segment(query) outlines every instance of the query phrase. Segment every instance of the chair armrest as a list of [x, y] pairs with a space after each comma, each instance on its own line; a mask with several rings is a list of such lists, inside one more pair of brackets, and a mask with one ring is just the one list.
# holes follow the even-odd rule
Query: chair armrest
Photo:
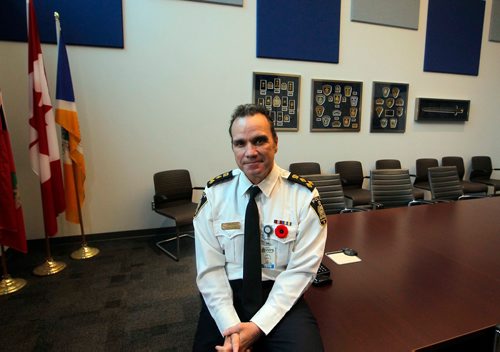
[[493, 168], [492, 170], [500, 171], [500, 168]]
[[345, 213], [362, 212], [367, 211], [370, 209], [354, 208], [343, 208], [339, 213], [341, 214]]
[[437, 203], [435, 201], [421, 200], [413, 200], [408, 203], [409, 208], [410, 206], [419, 205], [429, 204], [433, 204]]
[[196, 186], [197, 187], [192, 187], [193, 190], [204, 190], [205, 188], [206, 187], [202, 187]]
[[152, 204], [152, 208], [154, 211], [157, 207], [166, 202], [169, 200], [167, 196], [163, 195], [159, 195], [155, 194], [153, 198]]
[[468, 199], [472, 199], [485, 198], [490, 196], [479, 195], [465, 194], [461, 196], [457, 199], [460, 200]]

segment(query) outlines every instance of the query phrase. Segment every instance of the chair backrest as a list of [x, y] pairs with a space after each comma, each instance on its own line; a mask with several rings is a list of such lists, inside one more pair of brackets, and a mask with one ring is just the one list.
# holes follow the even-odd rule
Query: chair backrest
[[320, 165], [319, 163], [315, 162], [299, 162], [295, 163], [291, 163], [289, 166], [289, 171], [292, 173], [303, 176], [306, 175], [317, 174], [321, 174]]
[[346, 208], [346, 204], [344, 194], [339, 174], [317, 174], [315, 175], [308, 175], [306, 180], [312, 181], [317, 189], [320, 195], [324, 210], [326, 214], [335, 214]]
[[363, 175], [362, 164], [358, 161], [340, 161], [335, 163], [335, 172], [340, 175], [341, 180], [343, 188], [362, 188], [364, 176]]
[[455, 166], [457, 169], [458, 175], [460, 180], [464, 180], [463, 179], [465, 172], [465, 168], [463, 158], [458, 156], [447, 156], [442, 158], [441, 165], [444, 166]]
[[441, 167], [430, 167], [428, 170], [428, 177], [431, 190], [432, 200], [456, 200], [463, 195], [463, 187], [460, 183], [457, 170], [455, 166], [443, 166]]
[[156, 204], [157, 207], [167, 206], [169, 204], [173, 205], [187, 201], [191, 202], [193, 193], [190, 175], [188, 170], [180, 169], [168, 170], [160, 172], [154, 174], [153, 178], [155, 191], [155, 203], [162, 203], [160, 204]]
[[420, 182], [427, 182], [428, 180], [428, 168], [433, 167], [438, 167], [439, 165], [438, 160], [433, 158], [422, 158], [416, 160], [416, 177], [414, 181], [414, 184]]
[[490, 179], [492, 172], [492, 164], [490, 156], [473, 156], [471, 160], [472, 167], [470, 177], [471, 180], [478, 179]]
[[378, 169], [401, 169], [401, 164], [399, 160], [395, 159], [380, 159], [376, 161], [375, 168]]
[[384, 169], [380, 170], [371, 170], [370, 177], [370, 185], [372, 202], [381, 203], [385, 208], [399, 206], [407, 206], [410, 202], [414, 200], [413, 189], [410, 176], [408, 169]]

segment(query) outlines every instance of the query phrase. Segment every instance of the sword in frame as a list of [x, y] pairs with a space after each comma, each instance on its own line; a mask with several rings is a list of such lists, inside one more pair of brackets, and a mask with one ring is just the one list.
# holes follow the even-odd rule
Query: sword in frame
[[432, 113], [450, 114], [454, 114], [455, 117], [459, 114], [463, 114], [465, 109], [461, 108], [459, 108], [456, 104], [455, 109], [451, 108], [428, 107], [421, 108], [423, 112]]

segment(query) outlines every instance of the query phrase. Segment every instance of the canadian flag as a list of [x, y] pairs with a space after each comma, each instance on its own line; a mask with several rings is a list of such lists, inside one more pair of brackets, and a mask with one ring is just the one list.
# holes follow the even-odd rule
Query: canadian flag
[[29, 61], [28, 65], [30, 92], [30, 116], [29, 120], [30, 136], [29, 148], [32, 170], [40, 177], [42, 203], [46, 236], [54, 236], [57, 232], [57, 216], [65, 210], [65, 201], [60, 158], [54, 115], [51, 103], [43, 60], [33, 0], [28, 0], [28, 43]]

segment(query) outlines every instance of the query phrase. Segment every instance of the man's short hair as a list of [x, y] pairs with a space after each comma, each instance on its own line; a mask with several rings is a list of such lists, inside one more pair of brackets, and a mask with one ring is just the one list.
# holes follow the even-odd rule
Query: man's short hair
[[231, 129], [235, 119], [249, 116], [253, 116], [257, 114], [261, 114], [265, 116], [269, 123], [272, 136], [275, 141], [277, 141], [277, 134], [274, 127], [274, 122], [270, 115], [269, 111], [264, 106], [252, 104], [243, 104], [236, 107], [231, 117], [229, 128], [229, 133], [232, 140], [232, 133]]

